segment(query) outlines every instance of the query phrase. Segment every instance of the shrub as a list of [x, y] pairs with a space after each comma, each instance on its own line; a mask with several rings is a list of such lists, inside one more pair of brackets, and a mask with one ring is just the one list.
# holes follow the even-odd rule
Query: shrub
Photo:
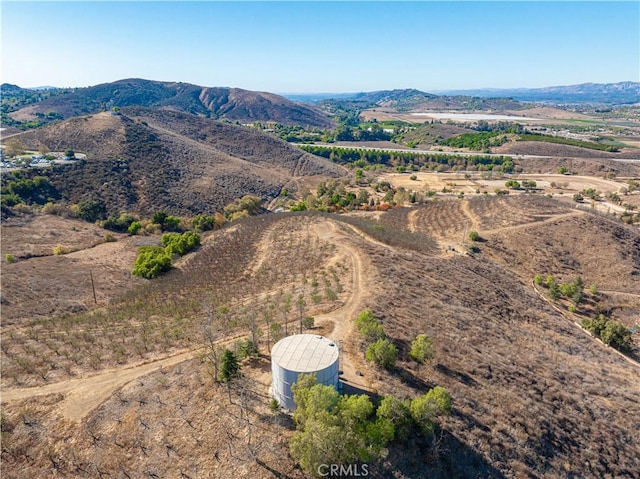
[[106, 243], [111, 242], [115, 242], [117, 241], [115, 237], [112, 233], [106, 233], [103, 237], [103, 241]]
[[388, 369], [392, 368], [395, 364], [397, 357], [397, 349], [393, 343], [386, 339], [380, 339], [368, 346], [366, 353], [366, 359], [371, 362], [375, 363], [378, 367]]
[[606, 344], [622, 351], [627, 352], [631, 350], [633, 344], [630, 330], [628, 329], [622, 324], [616, 321], [608, 321], [601, 333], [601, 339]]
[[78, 217], [86, 221], [91, 222], [95, 222], [99, 220], [105, 219], [106, 215], [106, 208], [103, 202], [99, 200], [93, 200], [91, 201], [84, 201], [78, 204]]
[[53, 254], [56, 255], [63, 255], [69, 253], [70, 251], [69, 249], [63, 246], [58, 244], [59, 245], [54, 246], [52, 250]]
[[171, 257], [166, 253], [165, 249], [157, 246], [144, 246], [139, 249], [139, 253], [134, 265], [134, 268], [132, 272], [133, 275], [148, 279], [152, 279], [157, 277], [164, 272], [168, 271], [171, 267]]
[[128, 213], [122, 213], [117, 217], [111, 216], [103, 222], [102, 225], [103, 228], [115, 231], [122, 232], [127, 232], [131, 224], [137, 220], [134, 217]]
[[355, 321], [355, 325], [359, 332], [360, 332], [367, 343], [375, 342], [380, 339], [384, 339], [385, 335], [382, 327], [369, 309], [362, 311]]
[[469, 239], [472, 241], [479, 241], [481, 238], [478, 232], [476, 231], [470, 231], [469, 234]]
[[193, 229], [197, 232], [202, 232], [206, 231], [213, 230], [215, 226], [215, 219], [213, 216], [203, 215], [196, 215], [192, 220], [192, 225]]
[[9, 253], [8, 252], [5, 256], [5, 261], [8, 263], [13, 263], [17, 261], [17, 259], [13, 254]]
[[422, 364], [432, 359], [434, 355], [434, 348], [433, 341], [428, 335], [424, 334], [418, 334], [414, 340], [411, 344], [410, 357], [415, 361], [420, 364]]
[[304, 329], [311, 329], [314, 327], [315, 321], [313, 317], [307, 316], [309, 317], [306, 317], [302, 320], [302, 324]]
[[258, 354], [258, 350], [256, 344], [250, 339], [247, 339], [236, 342], [236, 349], [238, 357], [242, 359], [252, 356], [256, 356]]
[[128, 234], [134, 235], [138, 234], [142, 228], [142, 224], [138, 221], [133, 221], [129, 226], [127, 230]]
[[167, 233], [162, 236], [162, 244], [165, 248], [166, 251], [169, 256], [173, 256], [173, 254], [177, 254], [181, 256], [195, 249], [200, 243], [200, 235], [192, 232], [186, 232], [182, 234], [176, 233]]

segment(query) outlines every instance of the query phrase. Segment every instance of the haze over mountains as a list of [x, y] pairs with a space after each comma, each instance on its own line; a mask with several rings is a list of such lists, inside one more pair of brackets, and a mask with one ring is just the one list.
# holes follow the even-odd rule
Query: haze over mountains
[[518, 88], [510, 89], [488, 88], [457, 90], [437, 90], [430, 93], [425, 93], [418, 90], [386, 90], [371, 92], [349, 93], [336, 93], [286, 94], [287, 98], [297, 101], [312, 103], [318, 103], [327, 99], [356, 101], [379, 100], [386, 97], [391, 98], [397, 97], [397, 92], [405, 92], [412, 96], [421, 95], [425, 98], [435, 98], [439, 96], [468, 96], [484, 98], [509, 98], [520, 101], [529, 102], [546, 102], [571, 104], [578, 103], [627, 104], [640, 102], [640, 82], [627, 81], [623, 82], [601, 84], [589, 83], [565, 86], [556, 86], [541, 88]]

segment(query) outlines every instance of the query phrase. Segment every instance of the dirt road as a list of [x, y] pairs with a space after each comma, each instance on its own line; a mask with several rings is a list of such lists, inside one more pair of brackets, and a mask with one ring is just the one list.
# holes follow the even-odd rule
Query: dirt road
[[[3, 390], [0, 399], [3, 403], [52, 394], [63, 394], [64, 396], [58, 407], [63, 416], [74, 421], [80, 421], [123, 386], [132, 381], [162, 368], [172, 366], [193, 358], [199, 348], [191, 348], [167, 357], [158, 358], [141, 363], [104, 371], [92, 376], [71, 379], [43, 386], [26, 388], [11, 388]], [[344, 378], [347, 383], [357, 388], [371, 391], [371, 384], [368, 378], [356, 375], [356, 371], [365, 371], [361, 352], [357, 351], [357, 345], [349, 340], [352, 336], [354, 318], [364, 306], [363, 292], [370, 290], [368, 282], [372, 280], [374, 274], [360, 252], [349, 244], [347, 236], [332, 221], [325, 221], [314, 225], [314, 231], [320, 238], [332, 242], [352, 263], [351, 295], [343, 307], [315, 318], [318, 323], [331, 321], [334, 325], [332, 339], [343, 344], [341, 368], [344, 372]], [[222, 344], [244, 337], [244, 333], [218, 341]], [[263, 241], [270, 240], [268, 236]]]

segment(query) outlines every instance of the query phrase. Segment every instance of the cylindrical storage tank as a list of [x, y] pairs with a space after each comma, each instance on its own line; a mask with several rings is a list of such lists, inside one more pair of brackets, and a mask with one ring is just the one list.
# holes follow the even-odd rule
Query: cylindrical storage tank
[[299, 374], [316, 374], [317, 383], [332, 386], [337, 389], [339, 377], [339, 353], [338, 346], [332, 341], [322, 336], [307, 334], [300, 334], [286, 337], [276, 343], [271, 350], [272, 366], [272, 392], [273, 396], [283, 408], [293, 411], [296, 407], [293, 398], [291, 387], [297, 381]]

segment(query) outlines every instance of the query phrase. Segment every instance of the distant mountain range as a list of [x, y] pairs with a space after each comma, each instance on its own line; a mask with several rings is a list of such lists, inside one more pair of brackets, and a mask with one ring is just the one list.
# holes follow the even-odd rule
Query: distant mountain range
[[619, 82], [605, 84], [587, 83], [575, 85], [539, 88], [495, 89], [490, 88], [466, 90], [439, 90], [432, 93], [427, 93], [412, 89], [404, 90], [387, 90], [362, 93], [332, 93], [294, 94], [285, 94], [286, 97], [299, 102], [316, 103], [325, 102], [329, 100], [363, 102], [369, 101], [375, 103], [388, 99], [397, 100], [401, 97], [406, 100], [410, 98], [417, 99], [421, 97], [425, 100], [432, 100], [438, 97], [445, 97], [506, 98], [527, 102], [544, 102], [564, 104], [590, 103], [611, 105], [640, 103], [640, 82]]
[[456, 95], [471, 95], [484, 98], [493, 97], [507, 97], [522, 101], [544, 102], [566, 104], [588, 103], [605, 104], [611, 105], [640, 103], [640, 82], [620, 82], [603, 84], [589, 83], [565, 86], [556, 86], [541, 88], [495, 89], [462, 90], [440, 91], [439, 94]]

